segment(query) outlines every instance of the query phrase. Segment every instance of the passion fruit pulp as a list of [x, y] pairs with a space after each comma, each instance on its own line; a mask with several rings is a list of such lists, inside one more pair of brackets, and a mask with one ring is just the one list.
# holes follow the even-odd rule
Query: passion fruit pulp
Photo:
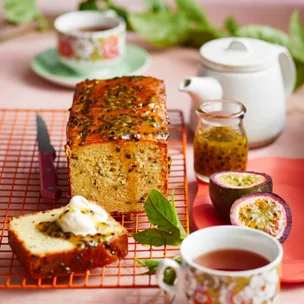
[[253, 193], [245, 196], [235, 201], [231, 208], [230, 215], [230, 220], [233, 225], [244, 226], [260, 230], [265, 232], [277, 239], [282, 243], [285, 241], [290, 233], [292, 224], [292, 217], [290, 207], [283, 198], [273, 193]]
[[224, 218], [229, 219], [230, 215], [230, 210], [233, 203], [238, 199], [245, 195], [253, 193], [262, 192], [272, 192], [272, 178], [268, 175], [264, 173], [260, 173], [251, 171], [225, 171], [221, 172], [218, 172], [212, 175], [211, 174], [209, 185], [209, 194], [212, 202], [218, 213], [222, 215]]

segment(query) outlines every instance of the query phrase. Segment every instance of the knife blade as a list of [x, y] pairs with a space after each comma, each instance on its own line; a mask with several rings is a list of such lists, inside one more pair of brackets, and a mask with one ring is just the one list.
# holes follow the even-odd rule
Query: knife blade
[[51, 144], [47, 127], [44, 121], [41, 116], [37, 112], [36, 116], [37, 130], [37, 136], [39, 155], [40, 180], [40, 190], [42, 197], [48, 200], [56, 201], [60, 198], [61, 194], [61, 190], [57, 186], [57, 180], [58, 180], [54, 162], [56, 155], [54, 147]]

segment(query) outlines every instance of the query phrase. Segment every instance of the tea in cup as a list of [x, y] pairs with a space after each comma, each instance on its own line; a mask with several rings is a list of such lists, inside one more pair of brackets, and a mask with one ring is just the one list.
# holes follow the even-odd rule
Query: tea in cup
[[126, 22], [113, 11], [100, 12], [96, 11], [74, 11], [62, 15], [55, 19], [54, 25], [58, 35], [57, 46], [58, 55], [62, 63], [81, 74], [89, 75], [87, 74], [97, 73], [101, 76], [104, 69], [108, 69], [121, 60], [125, 52]]
[[[182, 258], [182, 266], [171, 259], [166, 259], [160, 264], [156, 276], [157, 281], [160, 287], [171, 294], [183, 295], [187, 299], [188, 303], [199, 304], [259, 304], [272, 303], [278, 293], [280, 286], [280, 267], [283, 255], [283, 250], [281, 244], [271, 236], [261, 231], [249, 228], [232, 226], [217, 226], [199, 230], [191, 234], [183, 241], [180, 249], [180, 253]], [[175, 270], [177, 278], [175, 285], [168, 285], [163, 280], [164, 272], [169, 267]]]

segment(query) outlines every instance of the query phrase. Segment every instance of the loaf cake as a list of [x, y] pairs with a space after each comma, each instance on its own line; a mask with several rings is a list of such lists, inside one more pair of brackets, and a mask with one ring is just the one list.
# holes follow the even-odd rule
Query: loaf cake
[[82, 272], [94, 268], [106, 265], [126, 256], [128, 252], [128, 239], [127, 230], [118, 223], [109, 214], [106, 222], [104, 223], [102, 232], [94, 235], [76, 235], [70, 232], [64, 232], [58, 224], [57, 218], [67, 210], [63, 207], [60, 208], [17, 217], [11, 219], [8, 226], [9, 238], [9, 243], [13, 251], [25, 268], [28, 275], [34, 278], [45, 278], [55, 276], [67, 275], [74, 272]]
[[93, 201], [101, 201], [108, 212], [127, 213], [134, 213], [143, 211], [144, 202], [152, 189], [157, 189], [166, 196], [168, 191], [168, 119], [165, 101], [165, 89], [163, 81], [151, 77], [133, 76], [102, 80], [87, 80], [76, 85], [73, 104], [70, 110], [70, 115], [67, 127], [67, 136], [66, 153], [68, 161], [70, 196], [81, 195]]

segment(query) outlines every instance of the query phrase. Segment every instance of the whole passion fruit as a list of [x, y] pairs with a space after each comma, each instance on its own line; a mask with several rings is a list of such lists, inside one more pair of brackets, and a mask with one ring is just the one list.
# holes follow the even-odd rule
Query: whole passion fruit
[[224, 171], [222, 172], [217, 172], [210, 176], [209, 189], [209, 194], [212, 202], [218, 213], [222, 215], [224, 218], [229, 219], [230, 215], [230, 210], [233, 203], [238, 199], [245, 195], [253, 193], [262, 192], [272, 192], [273, 185], [272, 184], [272, 178], [268, 175], [264, 173], [253, 172], [249, 171]]
[[272, 193], [253, 193], [245, 196], [235, 201], [231, 208], [230, 215], [230, 220], [233, 225], [249, 227], [263, 231], [271, 235], [282, 243], [286, 240], [290, 232], [292, 225], [292, 216], [290, 208], [284, 199], [277, 195]]

